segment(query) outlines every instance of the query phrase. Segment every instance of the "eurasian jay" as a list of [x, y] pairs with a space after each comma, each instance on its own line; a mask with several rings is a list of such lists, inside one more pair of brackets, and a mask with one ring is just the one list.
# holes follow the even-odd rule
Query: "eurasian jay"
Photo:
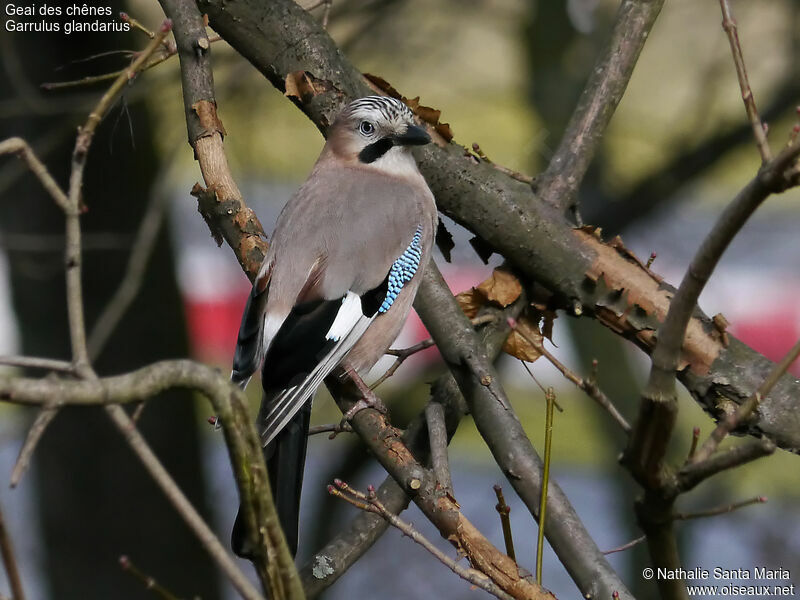
[[[365, 375], [396, 338], [405, 321], [430, 255], [437, 225], [437, 212], [434, 200], [409, 148], [431, 142], [430, 136], [414, 122], [412, 111], [399, 99], [370, 95], [346, 106], [331, 126], [327, 141], [308, 179], [290, 199], [278, 217], [270, 246], [244, 310], [233, 363], [232, 380], [243, 388], [263, 361], [262, 377], [263, 397], [257, 420], [278, 515], [291, 552], [296, 554], [300, 500], [312, 398], [319, 386], [329, 374], [342, 376], [345, 370]], [[233, 529], [232, 546], [237, 555], [251, 556], [239, 514]]]

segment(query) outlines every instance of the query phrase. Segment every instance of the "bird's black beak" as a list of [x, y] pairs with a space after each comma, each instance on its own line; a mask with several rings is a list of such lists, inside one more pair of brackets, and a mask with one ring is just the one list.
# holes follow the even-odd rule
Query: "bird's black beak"
[[409, 125], [405, 133], [393, 137], [394, 144], [403, 146], [412, 145], [424, 145], [431, 142], [431, 138], [424, 128], [416, 125]]

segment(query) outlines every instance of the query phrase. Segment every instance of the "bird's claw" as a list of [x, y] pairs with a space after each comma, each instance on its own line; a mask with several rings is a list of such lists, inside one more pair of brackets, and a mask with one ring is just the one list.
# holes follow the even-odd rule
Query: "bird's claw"
[[373, 393], [366, 394], [354, 404], [344, 414], [339, 426], [343, 428], [345, 424], [351, 421], [356, 414], [362, 410], [369, 408], [374, 409], [385, 415], [388, 411], [386, 407], [380, 399]]

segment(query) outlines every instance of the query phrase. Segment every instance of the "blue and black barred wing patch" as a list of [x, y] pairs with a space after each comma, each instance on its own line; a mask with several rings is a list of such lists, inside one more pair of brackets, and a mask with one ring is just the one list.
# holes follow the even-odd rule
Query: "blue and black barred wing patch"
[[421, 261], [422, 245], [422, 227], [418, 226], [410, 244], [399, 258], [391, 266], [387, 280], [387, 288], [386, 295], [378, 310], [378, 313], [385, 313], [390, 309], [403, 287], [411, 280], [418, 269]]

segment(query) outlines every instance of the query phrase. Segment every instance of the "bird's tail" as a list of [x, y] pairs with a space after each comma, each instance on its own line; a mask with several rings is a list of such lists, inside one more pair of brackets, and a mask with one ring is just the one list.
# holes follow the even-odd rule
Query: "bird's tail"
[[[269, 478], [270, 486], [278, 517], [290, 551], [294, 557], [297, 552], [300, 502], [311, 410], [311, 402], [307, 401], [286, 426], [263, 450]], [[255, 551], [248, 543], [248, 537], [241, 508], [234, 523], [231, 539], [232, 548], [235, 554], [243, 558], [253, 558]], [[262, 406], [270, 404], [265, 401]]]

